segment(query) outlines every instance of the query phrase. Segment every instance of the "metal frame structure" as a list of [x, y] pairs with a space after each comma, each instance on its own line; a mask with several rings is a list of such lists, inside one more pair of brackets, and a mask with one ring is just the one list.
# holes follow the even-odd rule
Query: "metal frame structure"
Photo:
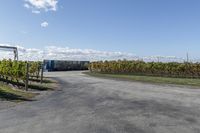
[[5, 46], [0, 46], [0, 50], [4, 49], [2, 50], [6, 49], [4, 50], [13, 50], [14, 54], [14, 60], [18, 60], [18, 51], [17, 47]]

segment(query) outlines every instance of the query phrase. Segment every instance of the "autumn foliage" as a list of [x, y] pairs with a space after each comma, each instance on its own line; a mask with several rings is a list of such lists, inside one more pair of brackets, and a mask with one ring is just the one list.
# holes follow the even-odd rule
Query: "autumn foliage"
[[151, 62], [135, 61], [119, 60], [117, 61], [102, 61], [94, 62], [90, 63], [89, 68], [90, 71], [92, 72], [101, 73], [120, 74], [124, 74], [143, 75], [160, 76], [171, 77], [181, 77], [200, 78], [200, 64], [198, 63], [183, 63], [171, 62], [167, 63], [157, 62]]

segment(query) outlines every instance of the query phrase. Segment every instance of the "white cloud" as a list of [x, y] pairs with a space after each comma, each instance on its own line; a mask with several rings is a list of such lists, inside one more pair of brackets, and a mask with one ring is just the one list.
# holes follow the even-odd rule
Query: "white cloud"
[[47, 46], [49, 47], [45, 47], [45, 56], [46, 54], [48, 58], [53, 59], [64, 59], [71, 60], [69, 59], [76, 60], [106, 60], [123, 59], [133, 59], [136, 57], [132, 54], [128, 53], [117, 52], [99, 51], [91, 49], [73, 49], [66, 47], [61, 47], [51, 46]]
[[[18, 47], [19, 55], [19, 59], [22, 60], [41, 60], [45, 59], [64, 60], [87, 60], [91, 61], [100, 60], [109, 60], [128, 59], [137, 59], [137, 57], [133, 54], [129, 53], [115, 52], [103, 51], [99, 51], [91, 49], [74, 49], [66, 47], [47, 46], [43, 49], [27, 48], [22, 47], [20, 46], [16, 46]], [[0, 59], [4, 58], [8, 59], [9, 58], [13, 59], [13, 52], [8, 52], [0, 51], [0, 53], [4, 53], [2, 54], [0, 54]], [[6, 44], [1, 44], [4, 45]]]
[[30, 7], [30, 5], [26, 3], [24, 5], [25, 8], [29, 9]]
[[39, 13], [41, 12], [37, 12], [43, 10], [47, 12], [48, 11], [56, 11], [57, 9], [58, 0], [24, 0], [25, 2], [24, 7], [28, 9], [31, 9], [34, 14], [33, 10], [34, 11], [38, 11], [36, 12]]
[[[147, 62], [151, 62], [153, 61], [157, 62], [158, 60], [161, 62], [175, 62], [173, 61], [180, 62], [184, 62], [185, 60], [184, 58], [180, 58], [175, 56], [162, 56], [158, 55], [156, 56], [152, 56], [142, 57], [140, 58], [131, 53], [115, 52], [105, 51], [101, 51], [90, 49], [76, 49], [65, 47], [47, 46], [43, 49], [27, 48], [17, 45], [14, 46], [18, 47], [19, 55], [19, 59], [22, 60], [29, 60], [36, 61], [45, 59], [54, 60], [81, 60], [79, 61], [86, 60], [92, 61], [103, 60], [116, 60], [121, 59], [121, 60], [125, 59], [130, 60], [136, 60], [141, 59]], [[0, 59], [6, 58], [7, 59], [11, 58], [12, 60], [13, 58], [13, 52], [9, 50], [10, 51], [1, 51], [1, 48], [0, 50]], [[192, 59], [189, 61], [196, 62], [200, 62], [200, 59]], [[0, 44], [1, 47], [1, 45], [6, 46], [12, 46], [8, 44]]]
[[40, 11], [36, 10], [32, 10], [32, 13], [36, 14], [40, 14]]
[[45, 21], [41, 23], [41, 27], [45, 28], [49, 25], [48, 22]]
[[144, 61], [149, 62], [153, 62], [151, 61], [158, 62], [156, 61], [163, 62], [184, 62], [185, 60], [186, 59], [174, 56], [165, 56], [158, 55], [154, 56], [147, 56], [142, 58]]

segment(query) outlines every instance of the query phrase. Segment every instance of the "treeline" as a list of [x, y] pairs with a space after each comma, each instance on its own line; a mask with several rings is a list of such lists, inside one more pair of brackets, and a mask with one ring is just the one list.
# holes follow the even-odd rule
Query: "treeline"
[[[28, 78], [34, 77], [39, 78], [40, 69], [41, 67], [41, 63], [39, 62], [34, 62], [18, 61], [7, 60], [3, 60], [1, 61], [0, 62], [0, 79], [7, 82], [8, 81], [16, 81], [18, 83], [20, 81], [22, 81], [23, 83], [27, 82], [25, 81], [30, 79]], [[28, 77], [27, 75], [28, 73]]]
[[116, 61], [104, 61], [94, 62], [90, 63], [89, 68], [90, 71], [92, 72], [101, 73], [120, 74], [125, 74], [142, 75], [161, 76], [171, 77], [175, 77], [200, 78], [200, 63], [186, 63], [188, 62], [183, 63], [171, 62], [167, 63], [157, 62], [151, 62], [135, 61], [120, 60]]

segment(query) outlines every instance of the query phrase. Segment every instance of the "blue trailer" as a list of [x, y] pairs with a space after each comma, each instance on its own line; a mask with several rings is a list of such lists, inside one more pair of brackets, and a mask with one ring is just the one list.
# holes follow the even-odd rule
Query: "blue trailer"
[[88, 70], [88, 64], [91, 62], [87, 61], [73, 61], [57, 60], [44, 60], [44, 70], [47, 71], [65, 71], [80, 70]]

